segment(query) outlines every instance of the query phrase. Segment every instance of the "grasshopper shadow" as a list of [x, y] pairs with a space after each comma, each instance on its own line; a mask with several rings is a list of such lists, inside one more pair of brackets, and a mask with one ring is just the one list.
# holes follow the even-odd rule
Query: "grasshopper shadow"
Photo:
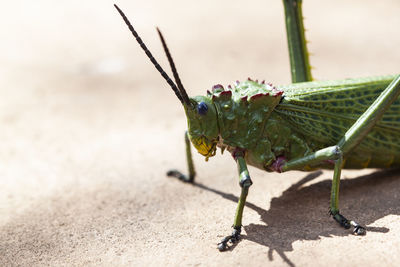
[[[281, 196], [272, 199], [270, 209], [266, 210], [251, 203], [247, 202], [246, 207], [255, 210], [261, 217], [263, 224], [252, 224], [243, 226], [247, 234], [241, 237], [268, 247], [268, 260], [273, 261], [273, 251], [276, 251], [289, 266], [296, 266], [284, 253], [293, 250], [293, 242], [304, 240], [317, 240], [324, 237], [352, 235], [351, 231], [341, 228], [328, 214], [331, 180], [326, 180], [306, 186], [302, 186], [319, 176], [323, 172], [319, 171], [307, 175], [301, 180], [284, 191]], [[368, 225], [389, 214], [400, 215], [400, 206], [395, 203], [400, 203], [400, 194], [398, 194], [400, 170], [385, 170], [352, 179], [343, 179], [341, 183], [340, 202], [341, 212], [350, 219], [354, 219], [367, 226], [367, 231], [385, 233], [390, 231], [385, 227], [368, 227]], [[194, 184], [201, 188], [215, 193], [227, 199], [237, 202], [238, 198], [231, 194], [227, 194], [200, 184]]]

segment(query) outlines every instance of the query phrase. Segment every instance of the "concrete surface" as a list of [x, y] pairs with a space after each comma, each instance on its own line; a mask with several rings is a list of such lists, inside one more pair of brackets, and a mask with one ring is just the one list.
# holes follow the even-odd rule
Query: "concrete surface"
[[[110, 1], [39, 1], [3, 1], [0, 18], [0, 266], [179, 266], [183, 265], [226, 266], [398, 266], [400, 262], [400, 173], [395, 171], [344, 171], [341, 192], [341, 211], [367, 225], [369, 232], [365, 237], [354, 236], [340, 228], [327, 215], [329, 199], [331, 172], [271, 174], [250, 168], [253, 182], [244, 216], [243, 240], [231, 251], [219, 254], [215, 244], [230, 231], [239, 190], [235, 164], [229, 155], [218, 155], [206, 163], [200, 155], [194, 154], [198, 176], [196, 185], [192, 186], [167, 178], [164, 174], [170, 167], [185, 169], [183, 137], [186, 121], [178, 101], [135, 43]], [[168, 69], [155, 29], [156, 24], [163, 30], [183, 81], [190, 95], [203, 94], [216, 83], [227, 84], [250, 77], [267, 80], [275, 84], [290, 83], [290, 77], [281, 1], [121, 1], [117, 2], [130, 18], [156, 57]], [[315, 78], [319, 80], [400, 73], [400, 2], [396, 0], [374, 1], [370, 0], [330, 1], [304, 0], [304, 10]]]

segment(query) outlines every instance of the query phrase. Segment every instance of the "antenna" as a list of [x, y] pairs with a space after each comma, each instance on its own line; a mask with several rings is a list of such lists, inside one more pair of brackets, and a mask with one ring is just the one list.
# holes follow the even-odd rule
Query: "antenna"
[[168, 75], [159, 64], [153, 56], [136, 31], [135, 30], [130, 22], [126, 16], [119, 7], [115, 4], [114, 5], [115, 7], [121, 16], [138, 43], [153, 64], [161, 75], [167, 82], [170, 86], [182, 104], [184, 104], [183, 99], [177, 87], [173, 81], [172, 81]]
[[169, 63], [174, 77], [175, 81], [180, 92], [184, 102], [188, 105], [192, 105], [190, 103], [190, 101], [185, 89], [184, 88], [177, 71], [173, 60], [166, 43], [164, 38], [161, 32], [158, 27], [156, 28], [160, 38]]

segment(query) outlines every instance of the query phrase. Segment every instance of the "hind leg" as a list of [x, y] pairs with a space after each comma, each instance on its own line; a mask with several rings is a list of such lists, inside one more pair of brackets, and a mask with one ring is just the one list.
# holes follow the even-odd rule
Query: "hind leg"
[[307, 43], [305, 37], [303, 21], [302, 8], [302, 0], [283, 0], [285, 12], [285, 18], [287, 38], [289, 53], [291, 69], [291, 75], [293, 83], [310, 81], [312, 80], [311, 69], [309, 61], [309, 55], [307, 47]]
[[335, 164], [331, 193], [330, 213], [337, 222], [342, 226], [346, 228], [354, 227], [354, 233], [361, 235], [366, 233], [365, 229], [355, 222], [347, 219], [339, 213], [339, 190], [341, 170], [343, 166], [343, 158], [353, 149], [359, 144], [382, 117], [385, 112], [390, 106], [400, 95], [400, 75], [398, 75], [370, 106], [347, 131], [339, 142], [334, 146], [325, 148], [304, 157], [284, 163], [277, 169], [283, 172], [290, 170], [300, 170], [309, 165], [317, 166], [327, 160], [333, 160]]

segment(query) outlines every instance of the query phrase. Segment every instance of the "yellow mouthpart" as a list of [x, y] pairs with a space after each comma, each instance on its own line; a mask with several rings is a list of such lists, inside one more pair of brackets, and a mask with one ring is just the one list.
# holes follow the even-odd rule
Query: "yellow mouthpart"
[[207, 158], [204, 160], [208, 161], [208, 158], [214, 156], [216, 152], [216, 142], [210, 142], [203, 136], [200, 137], [193, 140], [192, 141], [193, 144], [200, 154], [201, 154]]

